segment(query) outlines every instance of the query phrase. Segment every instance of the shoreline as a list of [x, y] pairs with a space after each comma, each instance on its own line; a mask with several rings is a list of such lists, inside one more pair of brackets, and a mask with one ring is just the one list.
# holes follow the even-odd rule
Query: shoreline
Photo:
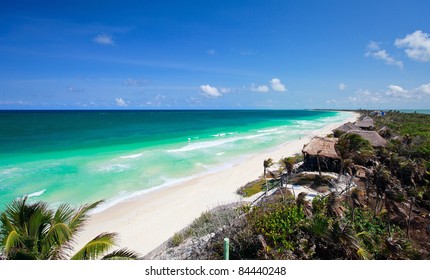
[[287, 142], [278, 146], [250, 156], [245, 161], [235, 164], [229, 168], [202, 176], [170, 186], [157, 189], [123, 201], [99, 212], [93, 213], [84, 228], [79, 234], [75, 248], [79, 248], [102, 232], [117, 232], [119, 239], [118, 245], [135, 251], [143, 256], [150, 252], [197, 218], [204, 212], [220, 205], [247, 200], [236, 194], [236, 190], [247, 183], [258, 178], [263, 172], [262, 162], [269, 157], [276, 161], [283, 157], [290, 156], [296, 153], [301, 153], [304, 144], [308, 143], [312, 137], [325, 135], [331, 133], [331, 130], [349, 121], [355, 121], [359, 115], [355, 112], [354, 115], [340, 122], [330, 124], [299, 139]]

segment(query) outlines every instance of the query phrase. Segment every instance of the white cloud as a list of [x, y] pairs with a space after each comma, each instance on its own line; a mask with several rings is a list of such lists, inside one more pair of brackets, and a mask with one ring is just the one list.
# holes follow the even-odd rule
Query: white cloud
[[206, 51], [207, 54], [212, 56], [216, 54], [216, 53], [215, 49], [210, 49]]
[[213, 87], [208, 84], [206, 85], [201, 85], [200, 88], [207, 97], [217, 97], [221, 96], [221, 94], [216, 87]]
[[269, 91], [269, 87], [266, 85], [262, 85], [256, 86], [253, 84], [252, 83], [251, 90], [251, 91], [260, 92], [267, 92]]
[[368, 90], [367, 90], [360, 89], [355, 92], [355, 96], [349, 97], [348, 96], [348, 100], [352, 102], [365, 103], [382, 103], [387, 98], [380, 92], [372, 92]]
[[430, 95], [430, 83], [428, 84], [424, 84], [419, 87], [418, 88], [417, 90], [422, 93], [425, 94]]
[[404, 89], [400, 86], [396, 85], [390, 85], [389, 84], [388, 89], [385, 93], [386, 95], [396, 97], [404, 97], [408, 96], [409, 92]]
[[231, 93], [232, 91], [232, 89], [230, 88], [221, 88], [220, 91], [222, 94]]
[[338, 102], [338, 100], [334, 99], [330, 99], [325, 101], [327, 105], [328, 104], [337, 104]]
[[273, 78], [270, 82], [271, 86], [274, 91], [284, 92], [287, 91], [286, 86], [281, 83], [280, 79], [276, 78]]
[[116, 98], [115, 101], [116, 101], [116, 105], [120, 107], [125, 107], [129, 105], [122, 99], [124, 98]]
[[340, 89], [338, 90], [344, 91], [346, 88], [346, 84], [344, 83], [339, 83], [338, 88]]
[[430, 61], [430, 35], [421, 31], [422, 30], [418, 30], [413, 33], [407, 35], [402, 39], [395, 39], [395, 45], [399, 48], [405, 48], [405, 52], [409, 58], [417, 61], [426, 62]]
[[426, 97], [430, 97], [430, 83], [428, 84], [423, 84], [413, 89], [406, 89], [398, 85], [389, 85], [385, 91], [374, 91], [365, 90], [361, 89], [355, 92], [355, 96], [349, 97], [348, 99], [353, 102], [368, 103], [383, 103], [392, 101], [413, 100], [419, 100]]
[[386, 50], [380, 48], [379, 44], [375, 42], [372, 41], [371, 40], [367, 46], [367, 50], [368, 50], [365, 54], [366, 57], [372, 57], [376, 59], [381, 60], [386, 64], [389, 65], [393, 65], [399, 67], [401, 70], [403, 67], [403, 62], [395, 59], [388, 54]]
[[379, 43], [372, 41], [371, 40], [367, 46], [368, 51], [376, 51], [380, 50]]
[[106, 45], [115, 45], [115, 43], [112, 38], [111, 35], [105, 34], [99, 34], [92, 40], [95, 42], [99, 44]]

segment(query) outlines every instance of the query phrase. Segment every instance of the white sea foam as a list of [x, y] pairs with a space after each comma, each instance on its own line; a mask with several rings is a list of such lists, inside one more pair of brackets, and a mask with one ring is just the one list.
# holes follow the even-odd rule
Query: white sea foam
[[110, 165], [101, 166], [98, 170], [102, 172], [113, 172], [118, 173], [123, 172], [127, 170], [132, 168], [132, 165], [130, 164], [108, 164]]
[[42, 194], [46, 192], [46, 189], [43, 189], [43, 190], [32, 193], [27, 195], [28, 198], [41, 196]]
[[274, 129], [268, 129], [258, 130], [259, 133], [269, 133], [267, 132], [271, 133], [269, 132], [275, 132], [279, 130], [276, 128], [272, 128]]
[[226, 135], [226, 133], [222, 133], [213, 135], [211, 136], [218, 137], [222, 137]]
[[218, 156], [225, 154], [225, 152], [220, 152], [215, 154], [217, 155]]
[[10, 175], [16, 172], [21, 171], [21, 169], [16, 167], [12, 168], [11, 168], [0, 170], [0, 175]]
[[191, 143], [188, 144], [179, 149], [167, 150], [167, 152], [172, 153], [190, 152], [191, 151], [210, 148], [242, 140], [248, 140], [265, 136], [270, 135], [270, 133], [260, 133], [258, 134], [251, 135], [240, 137], [236, 137], [228, 138], [220, 140], [210, 141]]
[[191, 143], [187, 144], [188, 145], [181, 147], [183, 148], [167, 150], [167, 152], [171, 153], [184, 152], [192, 151], [200, 149], [204, 149], [222, 145], [228, 143], [230, 143], [242, 140], [248, 140], [268, 135], [271, 133], [259, 133], [261, 134], [247, 135], [249, 136], [240, 137], [236, 137], [228, 138], [220, 140]]
[[239, 138], [232, 138], [228, 139], [219, 140], [211, 141], [207, 141], [203, 142], [191, 143], [181, 148], [177, 149], [167, 150], [167, 152], [171, 153], [182, 152], [186, 152], [195, 150], [208, 148], [213, 147], [240, 140]]
[[139, 154], [134, 154], [125, 156], [121, 156], [120, 158], [125, 159], [132, 159], [141, 157], [143, 154], [141, 153], [137, 153]]
[[179, 178], [161, 178], [165, 182], [157, 186], [142, 190], [132, 192], [122, 191], [115, 197], [111, 199], [106, 200], [95, 209], [89, 212], [90, 214], [97, 213], [101, 212], [115, 205], [120, 203], [146, 194], [155, 191], [165, 188], [175, 186], [192, 180], [206, 175], [216, 173], [223, 170], [230, 168], [234, 163], [227, 163], [210, 169], [206, 170], [208, 171], [201, 172], [197, 174], [185, 177]]

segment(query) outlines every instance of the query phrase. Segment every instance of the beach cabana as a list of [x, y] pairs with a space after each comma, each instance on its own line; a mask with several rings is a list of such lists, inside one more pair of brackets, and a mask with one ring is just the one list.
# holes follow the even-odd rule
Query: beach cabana
[[387, 141], [375, 131], [355, 130], [347, 132], [347, 133], [351, 133], [359, 135], [363, 138], [369, 141], [372, 146], [375, 147], [384, 147], [387, 145]]
[[308, 144], [304, 146], [302, 152], [304, 156], [304, 166], [305, 170], [318, 171], [318, 159], [320, 163], [321, 171], [338, 172], [340, 169], [340, 158], [337, 153], [335, 149], [335, 145], [337, 142], [337, 138], [319, 137], [314, 137]]
[[359, 127], [354, 124], [350, 122], [348, 122], [332, 130], [336, 138], [343, 134], [349, 131], [354, 130], [362, 130]]
[[374, 123], [373, 119], [369, 117], [366, 117], [362, 119], [364, 120], [358, 121], [354, 124], [360, 128], [360, 129], [369, 130], [373, 129], [374, 127]]

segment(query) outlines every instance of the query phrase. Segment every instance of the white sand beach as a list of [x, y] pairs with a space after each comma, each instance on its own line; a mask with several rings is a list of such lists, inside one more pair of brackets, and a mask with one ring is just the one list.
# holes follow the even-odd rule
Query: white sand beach
[[184, 228], [203, 212], [220, 205], [238, 201], [242, 199], [236, 192], [238, 188], [250, 181], [257, 179], [263, 172], [263, 159], [271, 158], [275, 160], [301, 152], [303, 145], [308, 143], [312, 137], [327, 135], [335, 128], [348, 121], [354, 122], [357, 118], [358, 114], [352, 117], [341, 122], [329, 125], [299, 140], [288, 142], [282, 145], [249, 157], [246, 161], [235, 165], [229, 169], [197, 178], [177, 185], [156, 190], [117, 204], [101, 212], [92, 215], [83, 232], [81, 232], [75, 248], [79, 248], [94, 237], [103, 232], [118, 232], [120, 240], [119, 245], [139, 252], [142, 256], [150, 252], [177, 232]]

